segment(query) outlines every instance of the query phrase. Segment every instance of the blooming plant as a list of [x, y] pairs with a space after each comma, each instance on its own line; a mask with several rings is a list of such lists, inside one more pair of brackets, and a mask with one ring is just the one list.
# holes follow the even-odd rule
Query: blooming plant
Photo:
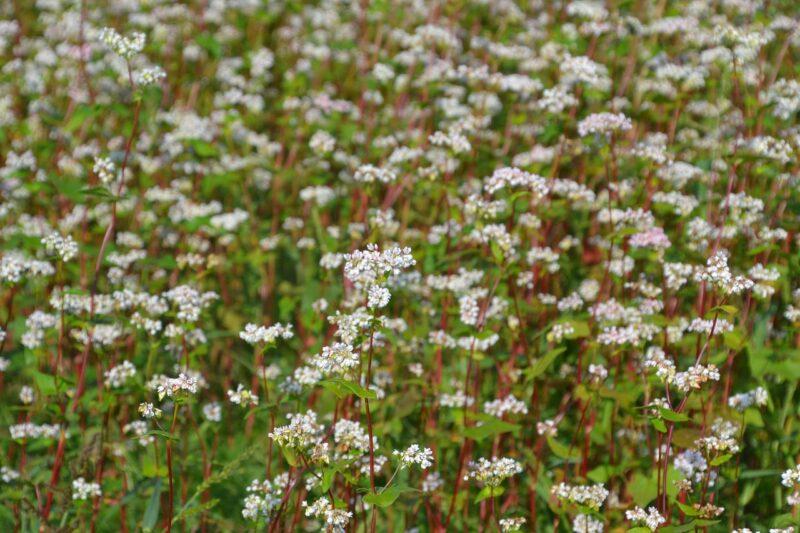
[[23, 0], [0, 3], [0, 525], [9, 531], [320, 531], [362, 533], [405, 531], [672, 531], [800, 531], [800, 123], [800, 4], [791, 0], [376, 0], [151, 0], [145, 1]]

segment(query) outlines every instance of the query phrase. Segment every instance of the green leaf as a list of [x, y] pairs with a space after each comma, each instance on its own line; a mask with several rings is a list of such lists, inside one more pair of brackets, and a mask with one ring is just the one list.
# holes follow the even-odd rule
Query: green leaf
[[33, 376], [37, 389], [44, 395], [51, 395], [57, 393], [57, 388], [54, 376], [42, 373], [38, 371], [34, 371]]
[[648, 476], [640, 472], [636, 472], [628, 485], [628, 490], [637, 506], [644, 507], [657, 497], [658, 491], [658, 478], [655, 472]]
[[152, 531], [156, 524], [158, 519], [160, 507], [160, 498], [162, 481], [159, 477], [155, 483], [152, 493], [149, 499], [142, 519], [141, 526], [144, 531]]
[[409, 490], [406, 486], [392, 486], [379, 493], [371, 493], [363, 497], [363, 500], [367, 503], [383, 508], [387, 507], [394, 503], [401, 494]]
[[663, 420], [662, 420], [658, 418], [651, 418], [650, 421], [654, 428], [658, 431], [662, 433], [666, 433], [667, 431], [666, 425]]
[[110, 201], [117, 199], [106, 187], [96, 186], [98, 187], [85, 187], [80, 191], [83, 195], [88, 196], [94, 196], [100, 199]]
[[736, 329], [724, 333], [723, 337], [725, 345], [730, 349], [736, 351], [740, 350], [746, 346], [746, 340], [744, 336], [740, 330]]
[[206, 158], [207, 157], [214, 157], [218, 155], [218, 150], [211, 144], [205, 141], [194, 139], [190, 141], [190, 144], [195, 153], [200, 157]]
[[662, 418], [675, 423], [680, 422], [688, 421], [690, 419], [685, 414], [675, 412], [670, 409], [663, 408], [659, 408], [659, 412]]
[[345, 397], [349, 394], [354, 394], [360, 398], [373, 399], [377, 399], [377, 393], [374, 391], [366, 389], [358, 384], [339, 378], [320, 381], [320, 385], [332, 391], [340, 399]]
[[714, 525], [720, 522], [719, 520], [701, 519], [695, 519], [697, 520], [693, 520], [691, 524], [695, 527], [705, 527], [709, 526]]
[[290, 466], [297, 466], [299, 463], [297, 455], [293, 449], [286, 447], [281, 447], [281, 450], [285, 458]]
[[566, 338], [571, 339], [575, 339], [587, 337], [590, 335], [590, 329], [588, 323], [584, 321], [573, 321], [569, 323], [572, 325], [574, 331], [566, 335]]
[[478, 503], [489, 498], [497, 497], [503, 494], [505, 490], [505, 488], [501, 486], [495, 487], [489, 486], [485, 486], [478, 494], [475, 499], [475, 503]]
[[320, 490], [323, 492], [327, 492], [332, 485], [335, 477], [336, 472], [337, 472], [335, 468], [327, 468], [323, 470], [322, 480], [320, 484]]
[[468, 427], [463, 429], [462, 434], [464, 437], [479, 441], [491, 436], [503, 433], [516, 431], [520, 429], [519, 425], [509, 423], [491, 416], [489, 420], [485, 420], [479, 425]]
[[504, 255], [503, 251], [497, 243], [496, 241], [490, 241], [490, 248], [494, 259], [496, 263], [501, 264], [504, 262]]
[[151, 430], [144, 434], [144, 436], [159, 436], [168, 440], [177, 441], [181, 440], [175, 435], [171, 434], [167, 431], [161, 430]]
[[552, 437], [547, 438], [548, 445], [553, 453], [557, 456], [563, 459], [578, 459], [580, 456], [580, 452], [573, 448], [572, 450], [567, 446], [558, 441]]
[[618, 473], [618, 469], [614, 467], [607, 465], [601, 465], [591, 470], [587, 473], [586, 477], [596, 483], [606, 483], [613, 476]]
[[748, 470], [744, 471], [739, 475], [739, 479], [751, 479], [755, 478], [777, 476], [782, 473], [782, 470], [772, 469], [763, 469], [761, 470]]
[[696, 516], [699, 514], [699, 510], [690, 505], [685, 504], [680, 502], [675, 502], [678, 507], [680, 508], [684, 515], [689, 516]]
[[725, 454], [718, 457], [717, 457], [710, 462], [711, 466], [718, 466], [723, 464], [730, 460], [732, 458], [732, 454]]
[[209, 33], [202, 33], [196, 37], [196, 42], [210, 54], [213, 58], [217, 59], [222, 56], [222, 44]]
[[525, 370], [526, 377], [533, 379], [544, 373], [561, 353], [567, 350], [563, 346], [549, 351], [543, 356], [536, 360], [536, 361], [532, 366]]
[[99, 106], [80, 104], [76, 108], [63, 128], [67, 132], [72, 132], [85, 123], [89, 119], [96, 115], [100, 109]]
[[710, 310], [711, 313], [724, 313], [730, 316], [736, 315], [738, 312], [738, 308], [732, 305], [720, 305], [715, 307]]

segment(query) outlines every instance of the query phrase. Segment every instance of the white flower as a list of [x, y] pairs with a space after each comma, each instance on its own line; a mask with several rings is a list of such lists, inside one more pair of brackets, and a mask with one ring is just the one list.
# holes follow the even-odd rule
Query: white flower
[[196, 394], [198, 389], [198, 378], [182, 373], [176, 378], [168, 378], [162, 383], [157, 386], [157, 390], [159, 398], [162, 399], [166, 396], [171, 398], [180, 394], [188, 393], [189, 394]]
[[6, 466], [2, 466], [4, 467], [0, 467], [0, 479], [5, 483], [10, 483], [18, 479], [19, 479], [20, 475], [18, 471], [12, 469]]
[[101, 488], [99, 484], [95, 482], [87, 482], [83, 477], [79, 477], [72, 481], [72, 485], [73, 492], [72, 494], [73, 500], [86, 500], [92, 498], [101, 496]]
[[278, 338], [291, 339], [294, 335], [291, 324], [284, 325], [277, 323], [269, 327], [261, 326], [255, 324], [247, 323], [243, 332], [238, 333], [241, 339], [250, 344], [267, 344], [275, 342]]
[[729, 398], [728, 405], [738, 411], [742, 412], [752, 406], [763, 406], [767, 404], [768, 398], [767, 391], [762, 387], [757, 387], [757, 388], [747, 392], [734, 395]]
[[227, 393], [229, 400], [233, 403], [245, 407], [249, 405], [252, 406], [258, 405], [259, 400], [258, 396], [253, 393], [249, 390], [244, 388], [243, 384], [238, 384], [236, 391], [228, 390]]
[[504, 518], [499, 520], [500, 527], [502, 532], [505, 533], [520, 531], [523, 526], [528, 520], [524, 517], [515, 517], [511, 518]]
[[146, 86], [158, 83], [160, 81], [166, 77], [165, 70], [158, 66], [145, 68], [135, 73], [134, 78], [135, 83], [140, 86]]
[[644, 523], [650, 530], [654, 531], [662, 524], [666, 522], [666, 520], [658, 511], [655, 507], [649, 507], [647, 511], [638, 506], [633, 509], [626, 511], [626, 518], [631, 521], [637, 523]]
[[323, 428], [317, 421], [317, 415], [313, 410], [309, 410], [304, 414], [300, 413], [288, 415], [289, 420], [289, 424], [284, 426], [276, 427], [269, 435], [278, 445], [290, 448], [295, 448], [300, 449], [312, 447], [317, 443], [321, 435]]
[[413, 444], [403, 451], [395, 450], [393, 451], [393, 455], [398, 456], [401, 463], [401, 467], [405, 467], [416, 463], [421, 469], [425, 469], [429, 467], [433, 464], [433, 451], [429, 448], [420, 448], [417, 444]]
[[344, 509], [340, 509], [334, 508], [326, 496], [316, 500], [313, 504], [309, 505], [305, 502], [302, 504], [305, 509], [305, 515], [309, 517], [314, 517], [323, 520], [326, 525], [333, 531], [338, 532], [344, 532], [350, 518], [352, 517], [352, 513]]
[[75, 257], [78, 253], [78, 245], [70, 235], [62, 237], [59, 233], [55, 232], [40, 240], [44, 245], [47, 252], [56, 254], [60, 257], [62, 261], [66, 262]]
[[217, 402], [212, 402], [204, 405], [202, 411], [204, 417], [208, 420], [212, 422], [219, 422], [221, 419], [221, 405]]
[[604, 112], [590, 115], [578, 123], [578, 131], [580, 136], [584, 137], [591, 134], [599, 134], [606, 135], [614, 132], [631, 130], [632, 126], [630, 119], [623, 114], [619, 113], [610, 113]]
[[120, 364], [111, 368], [104, 373], [104, 375], [108, 385], [112, 388], [118, 388], [123, 386], [128, 381], [135, 376], [137, 372], [135, 366], [129, 361], [124, 361]]
[[474, 479], [488, 486], [498, 487], [502, 481], [518, 473], [522, 472], [522, 467], [519, 462], [510, 458], [501, 458], [493, 457], [490, 461], [485, 458], [479, 458], [478, 461], [470, 462], [469, 467], [469, 472], [464, 477], [465, 480]]
[[33, 388], [29, 386], [24, 386], [20, 389], [19, 396], [20, 402], [27, 405], [33, 403], [35, 399], [35, 394]]
[[139, 405], [138, 410], [143, 417], [147, 419], [152, 418], [156, 418], [160, 417], [162, 412], [161, 409], [155, 407], [152, 403], [148, 402], [144, 402]]
[[137, 32], [127, 37], [120, 35], [115, 29], [106, 27], [102, 29], [99, 36], [99, 40], [105, 44], [113, 51], [125, 59], [129, 59], [141, 52], [144, 47], [145, 41], [145, 34]]
[[781, 478], [781, 482], [783, 486], [791, 488], [796, 485], [800, 484], [800, 463], [798, 465], [783, 472]]
[[391, 296], [389, 290], [384, 287], [373, 285], [368, 291], [368, 307], [375, 309], [383, 308], [388, 304]]
[[587, 485], [569, 485], [563, 482], [551, 488], [551, 493], [557, 497], [566, 500], [590, 507], [596, 510], [604, 503], [610, 492], [601, 484]]

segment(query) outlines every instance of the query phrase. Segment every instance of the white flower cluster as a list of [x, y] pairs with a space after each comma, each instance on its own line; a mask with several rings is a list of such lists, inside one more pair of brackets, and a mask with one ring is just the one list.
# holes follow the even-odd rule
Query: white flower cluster
[[603, 533], [605, 529], [604, 523], [593, 516], [583, 513], [582, 513], [575, 516], [572, 525], [574, 533]]
[[728, 266], [728, 254], [724, 251], [718, 251], [712, 257], [708, 259], [706, 268], [699, 268], [695, 274], [696, 281], [707, 281], [721, 289], [726, 294], [738, 294], [753, 287], [754, 283], [753, 281], [743, 276], [733, 276]]
[[[344, 454], [354, 451], [364, 453], [369, 451], [369, 436], [365, 430], [358, 421], [343, 419], [339, 419], [334, 426], [334, 440], [336, 448], [336, 452]], [[373, 450], [378, 448], [377, 438], [373, 436]]]
[[259, 400], [258, 396], [248, 389], [245, 389], [242, 384], [239, 383], [236, 390], [227, 390], [227, 395], [229, 399], [233, 404], [240, 405], [244, 407], [258, 405]]
[[101, 486], [96, 482], [87, 482], [83, 477], [79, 477], [72, 481], [72, 496], [73, 500], [86, 500], [92, 498], [101, 496]]
[[562, 323], [555, 323], [547, 334], [545, 339], [549, 342], [559, 343], [566, 337], [575, 333], [575, 330], [572, 324], [568, 322]]
[[78, 245], [70, 235], [64, 237], [55, 231], [40, 241], [44, 244], [46, 252], [56, 254], [60, 257], [62, 261], [66, 262], [75, 257], [78, 253]]
[[361, 166], [356, 170], [353, 178], [356, 182], [365, 183], [369, 183], [380, 182], [386, 184], [396, 181], [397, 177], [395, 170], [389, 167], [377, 167], [370, 164], [366, 164]]
[[510, 394], [501, 399], [496, 399], [490, 402], [485, 402], [483, 406], [484, 413], [500, 418], [507, 413], [518, 414], [527, 414], [528, 410], [527, 405], [513, 396], [514, 395]]
[[17, 440], [36, 438], [54, 438], [58, 436], [61, 431], [61, 427], [59, 425], [51, 424], [43, 424], [39, 425], [28, 422], [18, 424], [9, 426], [9, 431], [12, 439]]
[[31, 259], [16, 251], [9, 251], [4, 254], [0, 261], [0, 280], [10, 283], [17, 283], [21, 281], [26, 277], [35, 277], [52, 276], [55, 272], [54, 268], [49, 262]]
[[728, 401], [728, 406], [741, 412], [752, 406], [763, 406], [767, 404], [768, 400], [768, 395], [766, 390], [762, 387], [757, 387], [757, 388], [747, 392], [736, 394], [730, 397]]
[[160, 400], [166, 397], [172, 398], [182, 394], [196, 394], [198, 390], [198, 378], [181, 372], [177, 378], [167, 378], [157, 386], [157, 392]]
[[255, 325], [257, 324], [248, 323], [243, 331], [239, 333], [241, 339], [250, 344], [269, 344], [275, 342], [278, 338], [287, 339], [291, 339], [294, 335], [291, 324], [284, 325], [277, 323], [268, 327]]
[[402, 248], [395, 246], [383, 251], [379, 250], [377, 245], [369, 244], [366, 250], [357, 250], [344, 256], [345, 261], [344, 272], [345, 276], [358, 287], [365, 289], [382, 282], [390, 275], [399, 275], [402, 270], [412, 267], [417, 263], [412, 256], [410, 248]]
[[340, 509], [333, 507], [328, 498], [323, 497], [316, 500], [313, 504], [309, 505], [305, 502], [302, 503], [305, 508], [305, 515], [308, 517], [314, 517], [323, 520], [327, 530], [336, 533], [344, 533], [346, 527], [353, 514], [345, 509]]
[[179, 321], [194, 323], [198, 320], [202, 311], [218, 298], [217, 294], [211, 291], [201, 293], [193, 287], [186, 285], [179, 285], [163, 293], [162, 297], [177, 307], [177, 311], [176, 316]]
[[663, 349], [657, 346], [651, 346], [646, 351], [643, 363], [645, 368], [656, 368], [656, 375], [666, 383], [673, 383], [676, 373], [676, 368], [674, 362], [667, 357]]
[[[698, 484], [702, 483], [706, 476], [708, 469], [708, 462], [701, 451], [690, 449], [680, 453], [675, 456], [673, 463], [676, 470], [681, 473], [686, 480]], [[716, 476], [716, 470], [708, 473], [710, 485], [714, 484]]]
[[220, 422], [222, 418], [222, 408], [220, 402], [211, 402], [204, 405], [202, 411], [204, 416], [208, 421], [215, 422]]
[[797, 80], [779, 79], [768, 90], [766, 96], [765, 101], [770, 104], [774, 105], [772, 112], [774, 116], [784, 120], [791, 118], [800, 108], [800, 84]]
[[666, 522], [666, 520], [658, 511], [655, 507], [649, 507], [646, 511], [640, 507], [636, 506], [634, 509], [626, 511], [625, 515], [627, 519], [635, 523], [641, 523], [643, 524], [652, 531], [657, 530], [660, 525]]
[[346, 374], [351, 370], [358, 367], [360, 359], [358, 353], [356, 353], [351, 345], [344, 343], [337, 342], [330, 346], [323, 347], [321, 353], [316, 355], [311, 359], [310, 364], [320, 371], [324, 375], [331, 375], [329, 374], [342, 375]]
[[537, 434], [547, 437], [554, 437], [557, 435], [558, 427], [558, 422], [553, 419], [549, 419], [537, 422], [536, 427]]
[[368, 297], [367, 306], [372, 309], [379, 309], [384, 307], [389, 303], [391, 296], [390, 292], [387, 288], [373, 284], [368, 290], [367, 295]]
[[401, 464], [401, 468], [416, 464], [422, 469], [429, 468], [433, 463], [433, 451], [429, 448], [421, 448], [418, 444], [413, 444], [404, 450], [394, 450], [392, 454], [399, 458]]
[[677, 388], [683, 392], [687, 392], [693, 389], [699, 389], [702, 385], [708, 381], [717, 381], [721, 378], [719, 372], [716, 366], [712, 364], [705, 366], [700, 364], [690, 366], [685, 372], [679, 372], [675, 374], [673, 380]]
[[631, 120], [622, 113], [615, 113], [603, 112], [590, 115], [578, 123], [578, 134], [583, 137], [593, 134], [607, 135], [619, 131], [626, 131], [632, 128]]
[[800, 463], [794, 467], [786, 470], [782, 473], [781, 478], [781, 482], [783, 486], [791, 488], [797, 486], [795, 485], [800, 485]]
[[5, 483], [11, 483], [16, 480], [19, 479], [20, 475], [18, 471], [12, 469], [6, 466], [2, 466], [0, 469], [0, 479]]
[[324, 155], [333, 151], [336, 146], [336, 139], [330, 134], [322, 129], [313, 134], [309, 140], [309, 147], [318, 155]]
[[540, 176], [512, 167], [505, 167], [494, 171], [492, 175], [484, 180], [484, 190], [491, 195], [502, 189], [507, 187], [514, 188], [522, 188], [532, 191], [537, 198], [544, 196], [549, 192], [549, 187], [546, 179]]
[[740, 448], [737, 442], [737, 433], [740, 427], [735, 423], [718, 417], [711, 426], [711, 435], [696, 440], [695, 444], [699, 449], [704, 450], [709, 454], [729, 453], [733, 454], [738, 453]]
[[136, 437], [140, 446], [146, 447], [152, 444], [155, 440], [155, 435], [148, 435], [149, 425], [147, 421], [141, 420], [135, 420], [123, 426], [123, 432], [127, 434], [132, 434], [133, 437]]
[[310, 447], [318, 443], [323, 429], [321, 425], [317, 423], [317, 413], [309, 409], [305, 414], [300, 413], [288, 415], [289, 424], [275, 428], [269, 435], [275, 443], [286, 448], [305, 449]]
[[166, 77], [165, 71], [159, 66], [149, 67], [136, 72], [134, 78], [135, 83], [140, 86], [146, 86], [158, 83]]
[[242, 512], [242, 516], [246, 519], [255, 521], [262, 517], [269, 517], [273, 510], [277, 509], [282, 500], [284, 492], [287, 488], [289, 477], [285, 473], [278, 476], [272, 481], [268, 480], [260, 481], [254, 479], [247, 488], [247, 495], [244, 500], [244, 506]]
[[473, 479], [488, 486], [494, 487], [498, 486], [506, 479], [523, 471], [522, 467], [518, 461], [510, 458], [500, 458], [494, 457], [490, 460], [483, 457], [469, 463], [469, 472], [464, 476], [464, 480]]
[[599, 509], [608, 497], [609, 492], [602, 484], [584, 485], [572, 485], [562, 482], [552, 488], [551, 493], [555, 496], [560, 499], [587, 506], [595, 510]]
[[500, 527], [503, 533], [509, 533], [513, 532], [520, 531], [527, 521], [526, 517], [513, 517], [509, 518], [504, 518], [499, 520]]
[[458, 390], [453, 394], [443, 393], [440, 395], [439, 402], [442, 407], [461, 408], [473, 405], [474, 403], [474, 398], [467, 396], [462, 390]]
[[28, 405], [32, 404], [35, 400], [35, 394], [33, 388], [29, 386], [23, 386], [20, 390], [19, 395], [19, 399], [22, 404]]
[[115, 29], [107, 27], [102, 29], [99, 36], [99, 40], [107, 46], [114, 52], [125, 59], [129, 59], [143, 50], [145, 42], [145, 35], [139, 32], [135, 32], [128, 37], [120, 35]]
[[154, 418], [158, 418], [162, 415], [162, 410], [154, 406], [154, 404], [150, 402], [142, 402], [138, 407], [138, 412], [146, 419]]
[[104, 373], [105, 378], [108, 385], [113, 388], [120, 388], [136, 375], [137, 371], [135, 366], [128, 360], [122, 362], [122, 363], [111, 368]]

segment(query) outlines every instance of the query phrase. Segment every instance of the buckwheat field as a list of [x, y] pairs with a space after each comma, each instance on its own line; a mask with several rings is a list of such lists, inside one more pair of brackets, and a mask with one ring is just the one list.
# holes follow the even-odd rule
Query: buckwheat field
[[0, 528], [23, 532], [513, 532], [800, 532], [800, 82], [800, 5], [793, 0], [120, 0], [8, 0], [0, 9]]

